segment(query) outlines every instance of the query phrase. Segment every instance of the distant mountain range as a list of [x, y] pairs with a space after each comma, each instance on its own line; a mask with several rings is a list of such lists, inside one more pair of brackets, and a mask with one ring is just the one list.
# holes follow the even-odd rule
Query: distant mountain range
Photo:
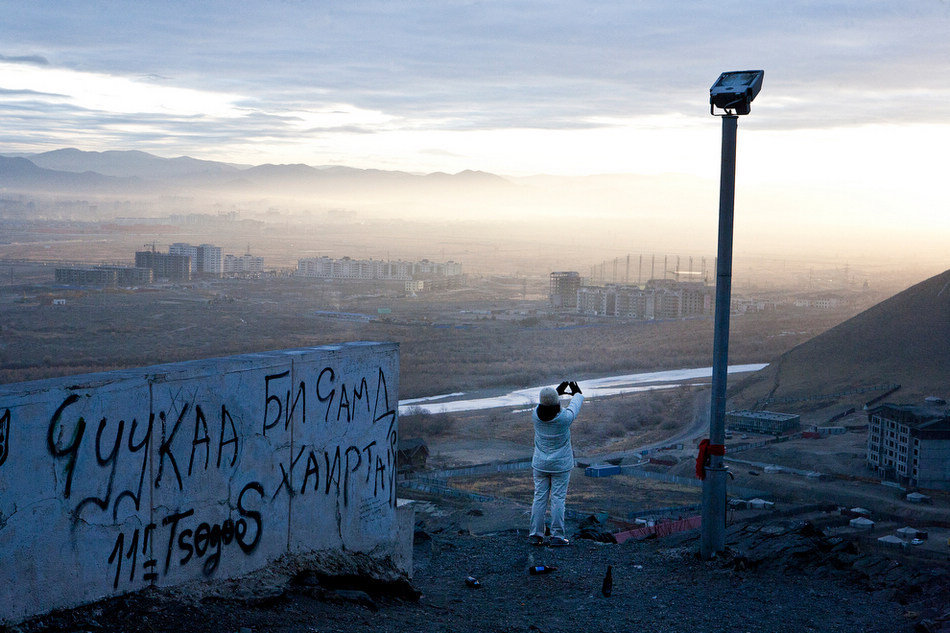
[[315, 167], [301, 164], [252, 166], [194, 159], [189, 157], [164, 158], [140, 151], [117, 151], [91, 152], [68, 148], [43, 153], [0, 156], [0, 189], [8, 191], [62, 193], [161, 193], [170, 190], [205, 192], [226, 191], [230, 193], [272, 191], [291, 194], [387, 193], [402, 190], [463, 190], [470, 187], [497, 188], [511, 185], [505, 178], [485, 172], [465, 171], [456, 174], [434, 173], [422, 175], [405, 172], [331, 166]]
[[[764, 369], [746, 378], [736, 385], [734, 396], [744, 406], [751, 406], [755, 401], [770, 398], [801, 398], [838, 393], [856, 388], [891, 383], [903, 386], [890, 400], [915, 402], [932, 395], [950, 399], [950, 269], [907, 289], [785, 353]], [[852, 400], [869, 400], [880, 393], [853, 396]]]

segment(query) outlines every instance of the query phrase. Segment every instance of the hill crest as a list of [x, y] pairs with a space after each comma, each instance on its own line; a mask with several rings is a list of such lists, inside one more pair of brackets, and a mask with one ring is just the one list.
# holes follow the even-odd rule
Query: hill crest
[[901, 292], [781, 355], [766, 368], [744, 379], [735, 386], [731, 395], [743, 406], [752, 406], [755, 402], [776, 398], [803, 398], [836, 393], [856, 388], [893, 383], [903, 385], [897, 399], [904, 401], [917, 400], [930, 395], [950, 397], [950, 269]]

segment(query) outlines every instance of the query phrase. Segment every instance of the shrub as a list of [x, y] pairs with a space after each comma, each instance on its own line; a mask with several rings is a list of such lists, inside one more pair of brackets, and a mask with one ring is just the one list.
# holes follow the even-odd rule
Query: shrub
[[443, 436], [452, 430], [456, 421], [453, 415], [444, 412], [433, 414], [418, 407], [412, 407], [407, 414], [399, 415], [399, 423], [400, 435], [407, 438], [412, 437], [431, 438]]

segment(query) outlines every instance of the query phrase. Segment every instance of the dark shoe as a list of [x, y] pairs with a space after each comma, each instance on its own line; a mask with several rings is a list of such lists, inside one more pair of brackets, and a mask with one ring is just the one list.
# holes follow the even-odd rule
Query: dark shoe
[[529, 535], [528, 540], [529, 544], [537, 546], [543, 545], [544, 539], [539, 535]]
[[563, 537], [555, 536], [550, 539], [550, 545], [553, 547], [561, 547], [570, 545], [569, 540]]

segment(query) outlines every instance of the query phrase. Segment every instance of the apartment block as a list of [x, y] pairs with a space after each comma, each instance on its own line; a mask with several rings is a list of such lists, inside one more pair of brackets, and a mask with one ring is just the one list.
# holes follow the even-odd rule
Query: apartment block
[[324, 256], [317, 258], [298, 259], [297, 276], [329, 279], [360, 280], [408, 281], [416, 279], [426, 279], [461, 276], [461, 265], [452, 261], [441, 263], [424, 260], [417, 262], [374, 260], [359, 260], [348, 257], [337, 259]]
[[169, 254], [180, 255], [186, 255], [191, 257], [191, 275], [205, 275], [220, 276], [223, 271], [222, 248], [209, 244], [203, 244], [196, 246], [186, 243], [175, 243], [169, 246]]
[[224, 256], [223, 267], [224, 274], [235, 273], [254, 273], [263, 272], [264, 268], [264, 262], [263, 257], [253, 256], [249, 254], [238, 256], [228, 254]]
[[119, 286], [124, 287], [149, 284], [152, 280], [152, 269], [123, 266], [95, 266], [93, 267], [74, 267], [56, 268], [55, 273], [56, 283], [75, 285]]
[[942, 399], [922, 405], [896, 404], [886, 403], [868, 410], [867, 466], [884, 479], [910, 486], [931, 489], [950, 490], [950, 410]]
[[[577, 311], [582, 314], [628, 318], [640, 320], [673, 319], [712, 315], [714, 311], [714, 288], [699, 282], [678, 282], [671, 280], [651, 280], [643, 287], [634, 285], [612, 284], [601, 286], [582, 286], [577, 289]], [[552, 290], [554, 286], [553, 275], [559, 273], [552, 273]]]
[[[570, 309], [579, 308], [580, 295], [578, 293], [581, 287], [581, 279], [578, 272], [572, 271], [551, 272], [550, 277], [549, 302], [554, 309]], [[582, 298], [586, 302], [585, 309], [599, 310], [602, 299], [597, 295]]]
[[161, 253], [153, 251], [138, 251], [135, 255], [135, 266], [139, 268], [148, 268], [152, 270], [154, 280], [167, 279], [173, 281], [190, 281], [192, 265], [190, 255]]

